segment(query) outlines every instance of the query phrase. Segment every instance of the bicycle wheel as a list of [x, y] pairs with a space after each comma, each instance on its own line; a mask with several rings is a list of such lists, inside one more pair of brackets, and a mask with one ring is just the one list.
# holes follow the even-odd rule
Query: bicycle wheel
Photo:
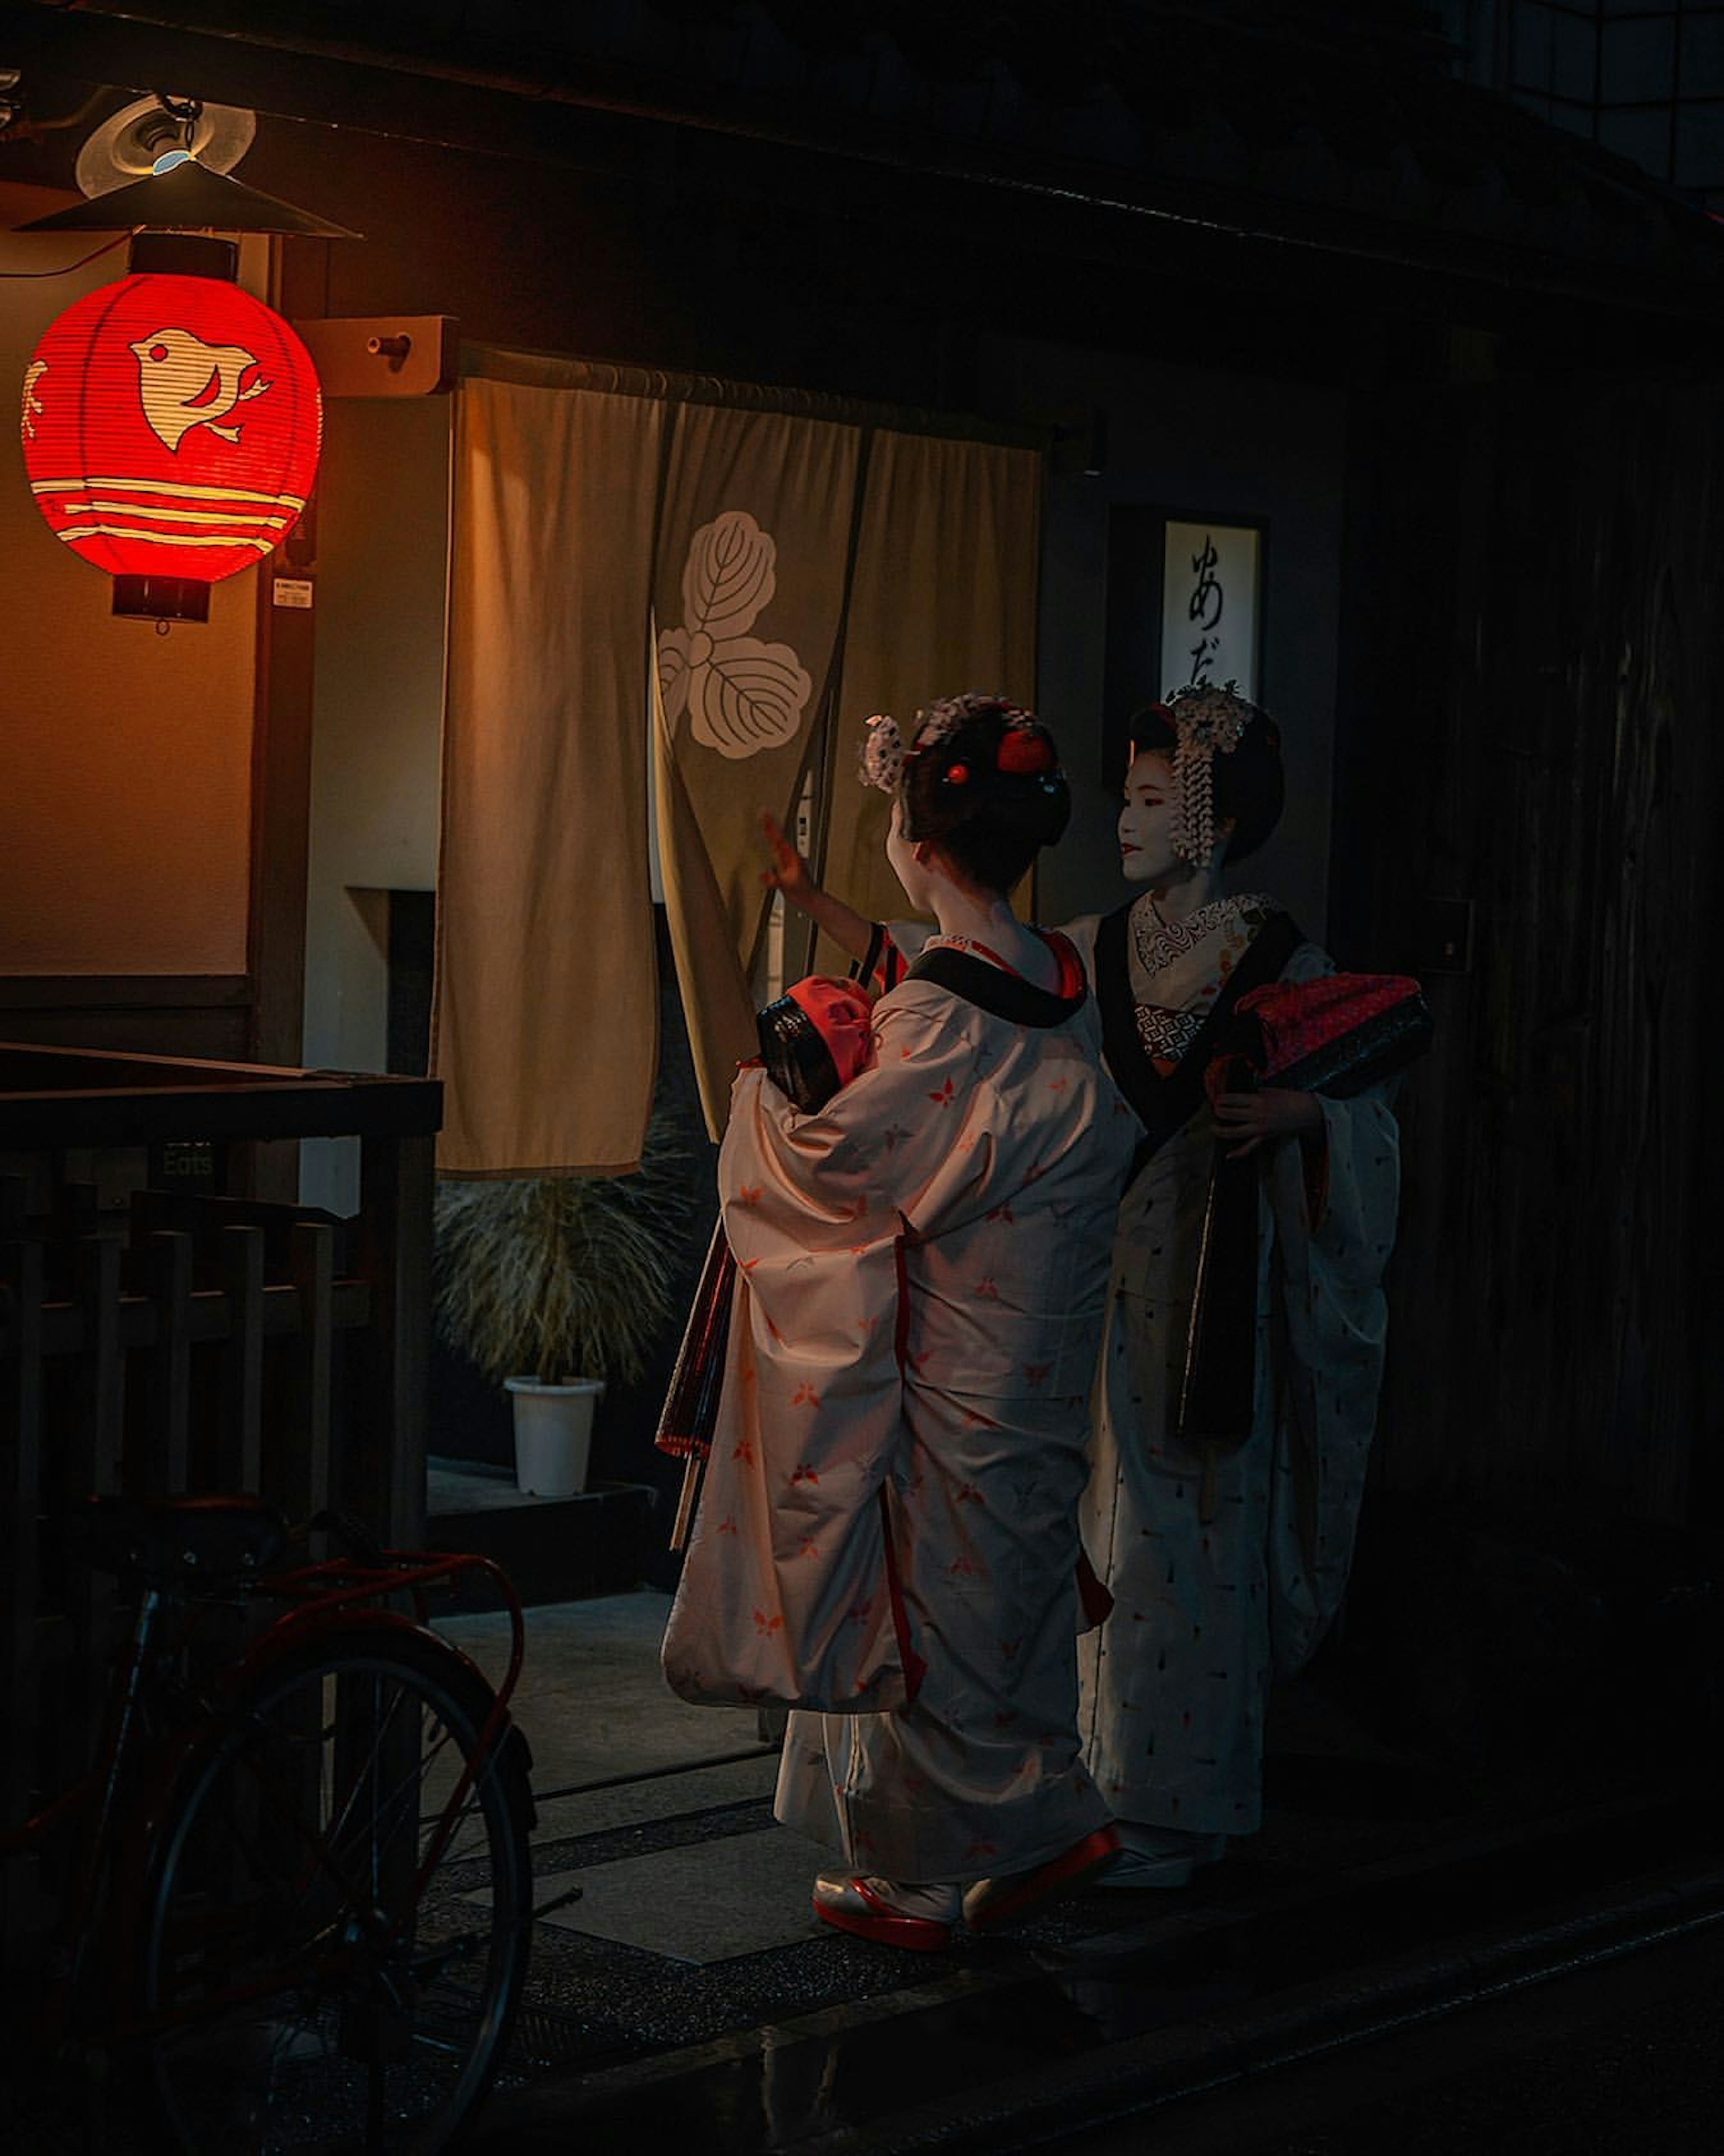
[[146, 2086], [168, 2145], [207, 2156], [345, 2148], [422, 2156], [444, 2146], [489, 2087], [506, 2044], [531, 1943], [526, 1748], [516, 1732], [495, 1748], [452, 1809], [494, 1697], [472, 1666], [434, 1635], [361, 1618], [284, 1654], [222, 1722], [184, 1776], [146, 1872], [138, 1994]]

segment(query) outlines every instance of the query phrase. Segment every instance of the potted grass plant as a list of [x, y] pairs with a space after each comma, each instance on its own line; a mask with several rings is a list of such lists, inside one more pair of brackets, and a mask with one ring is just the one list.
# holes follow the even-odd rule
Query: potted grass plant
[[691, 1209], [690, 1153], [668, 1120], [655, 1116], [646, 1137], [639, 1170], [630, 1175], [441, 1182], [435, 1209], [434, 1315], [445, 1342], [512, 1395], [517, 1484], [523, 1491], [546, 1497], [572, 1496], [585, 1488], [594, 1409], [608, 1381], [630, 1382], [642, 1375], [646, 1352], [670, 1316], [670, 1294]]

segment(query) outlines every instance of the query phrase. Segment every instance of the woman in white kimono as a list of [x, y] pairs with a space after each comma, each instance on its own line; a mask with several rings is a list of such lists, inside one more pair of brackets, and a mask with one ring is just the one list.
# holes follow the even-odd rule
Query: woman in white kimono
[[1112, 1857], [1109, 1807], [1079, 1758], [1077, 1637], [1085, 1620], [1076, 1514], [1087, 1479], [1088, 1392], [1101, 1327], [1113, 1223], [1138, 1132], [1101, 1063], [1095, 1012], [1071, 945], [1018, 924], [1004, 896], [1069, 816], [1069, 794], [1046, 730], [999, 699], [960, 697], [925, 713], [906, 754], [876, 726], [873, 775], [897, 792], [888, 855], [911, 902], [941, 924], [906, 976], [875, 1005], [866, 1064], [817, 1111], [804, 1114], [758, 1065], [739, 1073], [719, 1167], [724, 1219], [739, 1282], [706, 1487], [663, 1651], [672, 1686], [690, 1699], [781, 1698], [823, 1710], [792, 1715], [776, 1804], [781, 1820], [842, 1851], [844, 1866], [816, 1881], [815, 1913], [839, 1929], [912, 1948], [943, 1947], [957, 1922], [998, 1922]]
[[[1139, 715], [1119, 829], [1122, 870], [1140, 892], [1115, 912], [1070, 924], [1102, 1013], [1108, 1066], [1147, 1133], [1118, 1219], [1094, 1412], [1093, 1470], [1081, 1520], [1085, 1543], [1114, 1599], [1111, 1617], [1080, 1644], [1085, 1758], [1118, 1820], [1123, 1851], [1104, 1884], [1176, 1887], [1260, 1824], [1264, 1713], [1270, 1676], [1297, 1670], [1331, 1621], [1346, 1581], [1380, 1383], [1386, 1325], [1381, 1276], [1393, 1239], [1398, 1198], [1397, 1131], [1381, 1086], [1345, 1099], [1276, 1086], [1208, 1098], [1202, 1078], [1234, 1002], [1261, 983], [1314, 981], [1333, 967], [1263, 895], [1225, 896], [1221, 872], [1265, 842], [1280, 816], [1283, 789], [1277, 732], [1266, 716], [1226, 690], [1188, 689]], [[1245, 1186], [1244, 1271], [1199, 1399], [1191, 1385], [1193, 1307], [1213, 1172]], [[771, 880], [849, 948], [864, 945], [872, 927], [813, 884], [793, 850], [776, 840]], [[895, 941], [913, 950], [916, 934], [894, 927]]]

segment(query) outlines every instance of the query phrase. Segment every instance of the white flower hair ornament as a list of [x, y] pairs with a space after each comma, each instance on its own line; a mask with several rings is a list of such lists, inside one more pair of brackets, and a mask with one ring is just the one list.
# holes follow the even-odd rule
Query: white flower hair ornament
[[1213, 757], [1218, 754], [1230, 754], [1237, 749], [1258, 709], [1238, 692], [1234, 681], [1219, 686], [1208, 683], [1190, 685], [1171, 694], [1162, 706], [1176, 732], [1177, 741], [1172, 761], [1173, 786], [1169, 839], [1177, 855], [1194, 865], [1206, 865], [1213, 856], [1215, 843], [1213, 780]]
[[908, 744], [895, 716], [877, 713], [868, 719], [859, 756], [859, 776], [863, 783], [888, 793], [895, 792], [901, 783], [907, 759], [948, 739], [961, 723], [958, 713], [937, 704], [926, 711], [919, 711]]
[[867, 720], [858, 754], [858, 778], [863, 783], [890, 793], [896, 789], [901, 777], [906, 752], [901, 732], [895, 717], [888, 714], [875, 714]]

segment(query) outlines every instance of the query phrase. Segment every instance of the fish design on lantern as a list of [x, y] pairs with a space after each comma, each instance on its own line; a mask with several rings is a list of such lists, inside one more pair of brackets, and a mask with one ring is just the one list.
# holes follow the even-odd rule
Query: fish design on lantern
[[245, 373], [259, 366], [255, 356], [243, 346], [212, 346], [183, 328], [167, 327], [129, 346], [139, 362], [141, 399], [147, 424], [169, 450], [177, 453], [187, 434], [201, 425], [231, 444], [239, 444], [240, 425], [220, 424], [243, 404], [265, 393], [272, 384], [260, 378], [242, 388]]
[[47, 362], [36, 359], [26, 367], [23, 379], [22, 421], [23, 432], [25, 440], [34, 440], [36, 433], [34, 420], [36, 416], [44, 413], [45, 408], [41, 399], [35, 393], [37, 385], [47, 371]]

